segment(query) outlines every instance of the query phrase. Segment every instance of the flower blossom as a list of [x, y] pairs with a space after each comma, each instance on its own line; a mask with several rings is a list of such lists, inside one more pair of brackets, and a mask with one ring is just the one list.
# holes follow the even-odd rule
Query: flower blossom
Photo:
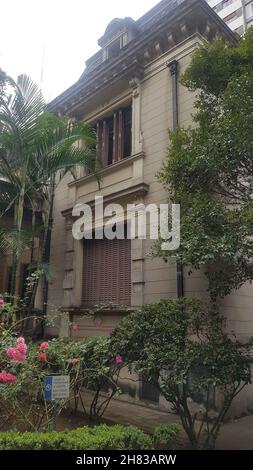
[[47, 355], [44, 353], [40, 353], [39, 356], [39, 361], [42, 362], [46, 362], [47, 360]]
[[72, 330], [73, 332], [77, 332], [78, 330], [78, 326], [79, 325], [75, 324], [72, 326]]
[[11, 358], [11, 362], [16, 363], [21, 363], [25, 361], [26, 359], [26, 355], [19, 351], [17, 348], [9, 347], [6, 352], [6, 353], [10, 360]]
[[39, 351], [43, 353], [44, 351], [45, 353], [45, 350], [49, 347], [49, 343], [48, 342], [44, 342], [42, 343], [41, 344], [39, 350]]
[[1, 297], [0, 300], [0, 309], [3, 309], [5, 305], [5, 303], [3, 299]]
[[122, 360], [122, 356], [118, 354], [114, 359], [114, 361], [117, 365], [121, 364], [123, 359]]
[[76, 365], [78, 363], [78, 359], [77, 358], [73, 358], [71, 361], [72, 366], [73, 365]]
[[22, 363], [26, 360], [27, 346], [23, 337], [19, 337], [16, 341], [16, 347], [9, 347], [6, 352], [6, 354], [13, 363]]
[[0, 374], [0, 383], [12, 383], [16, 382], [17, 379], [16, 376], [13, 375], [5, 371], [2, 371]]
[[16, 342], [16, 349], [22, 354], [26, 355], [27, 351], [27, 346], [25, 342], [25, 339], [23, 337], [19, 337]]

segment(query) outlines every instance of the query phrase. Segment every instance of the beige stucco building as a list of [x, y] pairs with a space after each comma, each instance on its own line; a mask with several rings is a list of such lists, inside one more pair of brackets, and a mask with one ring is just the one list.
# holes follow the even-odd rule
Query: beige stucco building
[[[200, 271], [189, 275], [186, 268], [183, 274], [183, 286], [178, 275], [175, 263], [166, 263], [161, 259], [152, 259], [149, 255], [153, 242], [148, 238], [144, 240], [74, 240], [72, 235], [73, 207], [78, 203], [86, 203], [93, 207], [96, 194], [103, 194], [105, 203], [120, 203], [125, 209], [128, 203], [160, 204], [168, 202], [168, 195], [156, 178], [156, 174], [166, 156], [168, 144], [168, 129], [173, 129], [176, 125], [187, 126], [192, 122], [194, 95], [180, 84], [179, 79], [187, 66], [196, 47], [219, 36], [230, 42], [235, 40], [233, 33], [203, 0], [170, 1], [164, 0], [136, 22], [129, 18], [113, 20], [107, 28], [103, 37], [99, 39], [100, 51], [87, 61], [86, 68], [79, 81], [50, 103], [50, 111], [61, 114], [68, 114], [83, 120], [93, 126], [97, 133], [97, 156], [102, 162], [100, 192], [95, 177], [81, 167], [76, 181], [70, 176], [64, 178], [56, 190], [54, 206], [51, 248], [51, 265], [54, 275], [54, 282], [49, 286], [48, 301], [48, 314], [60, 308], [62, 313], [56, 325], [48, 329], [48, 334], [66, 336], [70, 334], [67, 322], [68, 316], [78, 325], [77, 338], [100, 334], [108, 334], [108, 328], [114, 326], [123, 315], [120, 307], [102, 310], [93, 317], [87, 318], [82, 312], [96, 304], [115, 304], [136, 307], [151, 302], [177, 296], [183, 288], [185, 296], [206, 296], [206, 282]], [[234, 329], [241, 338], [253, 332], [252, 315], [252, 288], [246, 286], [223, 301], [223, 311], [228, 319], [228, 327]], [[159, 398], [152, 395], [152, 391], [139, 387], [130, 394], [132, 400], [140, 399], [158, 402]], [[245, 410], [250, 408], [251, 392], [240, 399]]]

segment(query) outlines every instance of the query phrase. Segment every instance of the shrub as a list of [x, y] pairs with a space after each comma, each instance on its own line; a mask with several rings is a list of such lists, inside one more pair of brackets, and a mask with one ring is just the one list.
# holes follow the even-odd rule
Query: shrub
[[[6, 423], [10, 423], [10, 430], [14, 420], [17, 431], [45, 431], [50, 430], [54, 417], [60, 414], [65, 407], [73, 400], [76, 408], [80, 402], [87, 414], [81, 395], [84, 384], [93, 392], [93, 397], [89, 412], [90, 419], [99, 421], [106, 409], [110, 401], [119, 391], [117, 384], [120, 368], [116, 363], [109, 349], [110, 341], [109, 337], [96, 337], [77, 342], [73, 340], [68, 342], [61, 338], [54, 339], [48, 342], [44, 341], [40, 344], [30, 342], [26, 345], [24, 337], [17, 338], [16, 326], [20, 323], [14, 320], [11, 325], [1, 320], [7, 305], [0, 301], [0, 429]], [[70, 379], [70, 398], [65, 400], [45, 402], [43, 397], [44, 387], [44, 377], [52, 375], [68, 375]], [[103, 396], [103, 390], [108, 390], [107, 396]]]
[[111, 337], [112, 354], [122, 356], [123, 366], [128, 366], [130, 371], [138, 374], [147, 382], [157, 387], [160, 392], [178, 414], [184, 429], [193, 448], [213, 448], [221, 426], [233, 400], [247, 384], [251, 383], [251, 375], [249, 366], [252, 350], [252, 341], [243, 344], [224, 331], [224, 322], [221, 316], [207, 305], [196, 299], [172, 299], [145, 306], [133, 312], [124, 318], [113, 333]]
[[179, 429], [177, 425], [173, 424], [164, 424], [155, 428], [154, 434], [153, 439], [154, 437], [154, 444], [155, 448], [172, 449], [176, 449], [178, 446], [177, 439], [179, 431]]
[[118, 385], [118, 381], [121, 367], [121, 364], [116, 362], [115, 358], [111, 352], [110, 345], [110, 337], [100, 336], [102, 337], [96, 336], [77, 343], [72, 343], [72, 357], [76, 357], [78, 360], [78, 370], [79, 380], [79, 392], [81, 392], [80, 387], [84, 386], [91, 391], [93, 391], [93, 396], [89, 411], [89, 417], [90, 421], [100, 421], [112, 398], [116, 395], [121, 393]]
[[105, 425], [101, 425], [92, 428], [88, 427], [79, 428], [72, 431], [57, 432], [35, 433], [28, 432], [24, 433], [12, 432], [0, 433], [0, 450], [108, 450], [147, 450], [152, 448], [152, 441], [150, 437], [137, 428], [132, 426], [125, 427], [121, 425], [109, 426]]

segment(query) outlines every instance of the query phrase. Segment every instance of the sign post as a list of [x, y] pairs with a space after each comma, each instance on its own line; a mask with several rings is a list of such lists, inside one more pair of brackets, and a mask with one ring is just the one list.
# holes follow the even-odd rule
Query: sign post
[[[70, 376], [58, 376], [44, 376], [44, 397], [46, 401], [53, 401], [63, 399], [68, 399], [70, 392]], [[56, 430], [56, 424], [57, 410], [55, 405], [53, 408], [53, 421], [52, 426], [53, 430]]]

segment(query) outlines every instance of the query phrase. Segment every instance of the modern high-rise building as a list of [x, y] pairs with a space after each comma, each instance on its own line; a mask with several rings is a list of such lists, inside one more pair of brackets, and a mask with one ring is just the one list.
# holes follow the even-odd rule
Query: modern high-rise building
[[253, 0], [207, 0], [208, 3], [214, 10], [226, 23], [231, 29], [241, 35], [246, 31], [246, 29], [253, 25]]

